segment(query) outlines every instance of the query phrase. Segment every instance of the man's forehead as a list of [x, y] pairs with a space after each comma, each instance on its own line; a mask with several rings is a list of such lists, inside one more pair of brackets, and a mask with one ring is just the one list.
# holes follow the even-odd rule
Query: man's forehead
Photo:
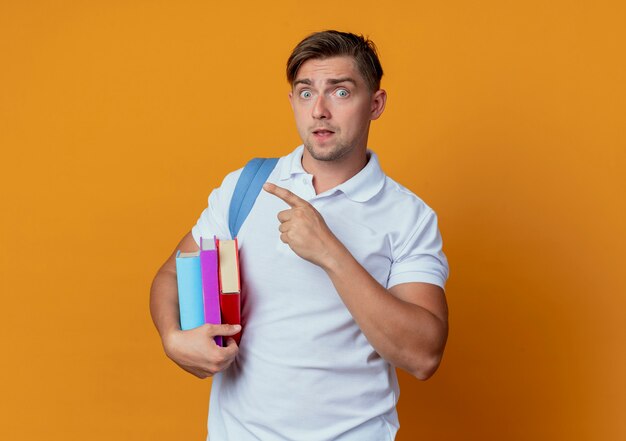
[[304, 62], [299, 68], [294, 81], [294, 85], [299, 83], [310, 84], [317, 82], [336, 82], [333, 80], [342, 79], [350, 80], [355, 84], [364, 82], [355, 62], [354, 58], [347, 56], [337, 56], [339, 57], [320, 58], [310, 59]]

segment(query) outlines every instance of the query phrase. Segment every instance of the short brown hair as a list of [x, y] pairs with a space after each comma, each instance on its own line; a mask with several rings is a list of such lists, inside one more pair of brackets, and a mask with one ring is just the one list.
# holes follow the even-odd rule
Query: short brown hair
[[321, 59], [339, 56], [351, 56], [355, 61], [358, 69], [370, 89], [374, 92], [380, 88], [380, 82], [383, 74], [383, 70], [378, 57], [375, 44], [365, 36], [331, 30], [311, 34], [300, 42], [293, 50], [287, 62], [286, 72], [288, 83], [293, 84], [299, 69], [303, 63], [311, 59]]

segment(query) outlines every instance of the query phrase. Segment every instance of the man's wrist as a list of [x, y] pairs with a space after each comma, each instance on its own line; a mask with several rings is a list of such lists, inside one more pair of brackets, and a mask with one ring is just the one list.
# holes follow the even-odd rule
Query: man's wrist
[[320, 266], [328, 273], [334, 273], [338, 272], [342, 264], [348, 256], [350, 258], [350, 253], [345, 247], [337, 238], [333, 236], [333, 240], [329, 242], [329, 244], [326, 248], [326, 252]]

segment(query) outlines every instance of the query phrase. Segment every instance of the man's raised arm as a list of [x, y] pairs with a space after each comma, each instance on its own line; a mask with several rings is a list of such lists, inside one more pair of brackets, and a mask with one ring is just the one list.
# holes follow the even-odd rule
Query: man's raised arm
[[280, 238], [299, 256], [321, 267], [328, 275], [347, 308], [374, 349], [388, 362], [407, 371], [417, 378], [423, 380], [429, 378], [439, 366], [447, 339], [448, 327], [448, 311], [444, 292], [441, 287], [427, 283], [405, 283], [394, 286], [388, 290], [379, 284], [352, 255], [330, 230], [320, 214], [313, 206], [288, 190], [272, 184], [265, 184], [264, 189], [287, 203], [291, 208], [278, 213]]

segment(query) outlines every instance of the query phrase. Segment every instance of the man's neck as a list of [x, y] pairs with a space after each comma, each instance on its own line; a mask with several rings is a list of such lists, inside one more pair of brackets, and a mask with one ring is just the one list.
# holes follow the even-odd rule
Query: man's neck
[[360, 172], [368, 164], [368, 158], [366, 149], [362, 149], [354, 152], [346, 157], [331, 161], [323, 161], [314, 159], [310, 154], [305, 147], [303, 152], [302, 163], [303, 169], [308, 173], [313, 175], [313, 184], [316, 194], [320, 194], [345, 182]]

